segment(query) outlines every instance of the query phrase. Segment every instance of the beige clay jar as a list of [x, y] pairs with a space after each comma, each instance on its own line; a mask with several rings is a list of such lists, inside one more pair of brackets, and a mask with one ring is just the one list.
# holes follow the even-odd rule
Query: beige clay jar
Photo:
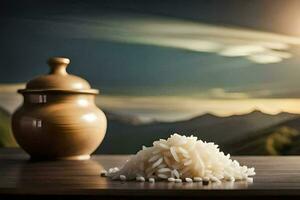
[[34, 159], [74, 159], [76, 160], [89, 159], [91, 154], [101, 143], [105, 135], [107, 125], [107, 121], [104, 114], [95, 104], [95, 97], [98, 93], [98, 90], [92, 89], [87, 81], [76, 76], [67, 73], [66, 68], [70, 61], [68, 58], [50, 58], [48, 62], [51, 68], [49, 74], [40, 76], [28, 82], [25, 89], [18, 90], [24, 97], [24, 102], [14, 113], [12, 119], [12, 129], [15, 137], [19, 145]]

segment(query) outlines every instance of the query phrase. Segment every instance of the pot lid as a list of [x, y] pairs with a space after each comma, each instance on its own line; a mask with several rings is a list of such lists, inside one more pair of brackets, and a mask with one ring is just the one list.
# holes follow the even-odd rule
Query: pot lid
[[66, 69], [70, 61], [68, 58], [58, 57], [52, 57], [47, 62], [50, 67], [50, 71], [48, 74], [39, 76], [29, 81], [26, 85], [26, 89], [17, 90], [21, 93], [30, 92], [58, 92], [79, 93], [86, 93], [97, 94], [99, 90], [92, 89], [89, 83], [85, 80], [77, 76], [73, 75], [67, 73]]

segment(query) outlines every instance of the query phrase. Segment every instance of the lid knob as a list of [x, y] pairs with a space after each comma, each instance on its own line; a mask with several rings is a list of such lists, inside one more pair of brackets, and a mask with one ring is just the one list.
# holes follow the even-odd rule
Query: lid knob
[[29, 81], [26, 85], [25, 89], [18, 90], [18, 92], [23, 93], [32, 93], [37, 92], [35, 93], [55, 92], [62, 93], [62, 92], [66, 93], [83, 94], [98, 94], [98, 90], [92, 89], [89, 83], [84, 79], [75, 75], [69, 74], [65, 71], [70, 61], [68, 58], [58, 57], [51, 57], [47, 62], [50, 67], [50, 72], [45, 75], [41, 75]]
[[71, 61], [67, 58], [59, 57], [53, 57], [49, 59], [48, 62], [47, 62], [50, 67], [50, 71], [49, 74], [65, 75], [67, 74], [66, 69], [68, 65], [70, 62]]

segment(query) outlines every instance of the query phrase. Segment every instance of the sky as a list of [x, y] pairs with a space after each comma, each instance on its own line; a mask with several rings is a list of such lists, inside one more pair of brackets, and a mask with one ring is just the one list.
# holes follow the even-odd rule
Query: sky
[[[99, 89], [103, 95], [102, 106], [124, 113], [139, 114], [147, 118], [158, 118], [164, 110], [163, 120], [184, 118], [207, 112], [223, 115], [245, 112], [258, 108], [270, 113], [275, 113], [280, 111], [297, 112], [297, 100], [300, 95], [299, 85], [300, 63], [300, 1], [261, 0], [245, 1], [230, 0], [218, 1], [186, 1], [182, 0], [148, 1], [119, 0], [99, 1], [14, 1], [1, 1], [0, 6], [0, 56], [1, 60], [0, 87], [3, 96], [12, 88], [48, 71], [45, 61], [52, 56], [65, 56], [72, 59], [68, 71], [89, 80], [92, 86]], [[152, 107], [146, 109], [141, 98], [146, 98], [154, 102]], [[172, 106], [166, 105], [165, 101], [172, 102]], [[8, 97], [0, 97], [6, 101]], [[140, 104], [139, 108], [132, 106]], [[125, 104], [116, 103], [120, 101]]]

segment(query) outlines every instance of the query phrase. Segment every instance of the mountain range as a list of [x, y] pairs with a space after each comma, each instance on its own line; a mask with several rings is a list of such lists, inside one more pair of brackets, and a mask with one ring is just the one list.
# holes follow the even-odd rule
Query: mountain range
[[[246, 152], [242, 151], [235, 151], [230, 147], [235, 144], [237, 148], [241, 148], [240, 143], [246, 144], [247, 139], [259, 138], [262, 131], [266, 135], [272, 126], [277, 127], [278, 124], [287, 122], [291, 120], [298, 120], [300, 125], [300, 118], [298, 119], [298, 115], [289, 113], [280, 113], [276, 115], [271, 115], [255, 110], [255, 111], [242, 115], [234, 115], [226, 117], [220, 117], [208, 113], [188, 120], [173, 122], [154, 122], [146, 124], [139, 123], [138, 119], [134, 117], [119, 116], [108, 112], [106, 112], [109, 120], [107, 134], [101, 146], [97, 151], [99, 153], [113, 153], [117, 154], [122, 153], [134, 153], [140, 149], [142, 145], [150, 146], [153, 141], [162, 138], [166, 138], [171, 134], [176, 132], [180, 134], [189, 135], [194, 135], [203, 140], [217, 143], [228, 152], [233, 152], [236, 154], [252, 154], [251, 151]], [[263, 154], [269, 154], [266, 150]]]
[[268, 154], [273, 155], [300, 155], [300, 116], [292, 119], [282, 122], [268, 128], [259, 131], [252, 135], [251, 137], [245, 138], [237, 143], [228, 144], [227, 148], [232, 154], [245, 155], [249, 154], [260, 155], [264, 155]]
[[[162, 122], [154, 121], [146, 124], [137, 117], [117, 114], [105, 111], [108, 121], [108, 129], [104, 140], [95, 153], [100, 154], [132, 154], [138, 151], [143, 145], [150, 146], [155, 139], [166, 138], [171, 134], [176, 132], [180, 134], [197, 136], [200, 139], [210, 142], [214, 142], [219, 145], [222, 151], [236, 155], [295, 155], [300, 153], [300, 115], [282, 112], [275, 115], [270, 115], [256, 110], [242, 115], [234, 115], [226, 117], [217, 116], [209, 113], [186, 120], [173, 122]], [[12, 147], [17, 145], [11, 133], [10, 126], [10, 113], [0, 107], [0, 147]]]

